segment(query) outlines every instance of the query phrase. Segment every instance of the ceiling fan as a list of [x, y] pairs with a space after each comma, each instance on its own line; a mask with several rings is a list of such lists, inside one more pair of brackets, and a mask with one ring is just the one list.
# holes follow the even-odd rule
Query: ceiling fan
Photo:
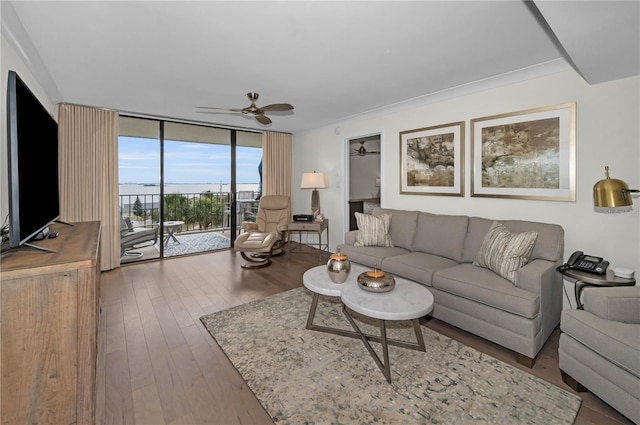
[[364, 156], [368, 154], [380, 154], [380, 151], [368, 151], [364, 146], [365, 140], [361, 140], [363, 141], [359, 141], [360, 145], [361, 146], [357, 149], [352, 149], [355, 151], [350, 155], [354, 156], [356, 155], [359, 156]]
[[239, 112], [245, 115], [254, 116], [257, 121], [264, 125], [272, 124], [272, 120], [265, 115], [266, 112], [283, 111], [289, 111], [295, 109], [292, 105], [285, 103], [271, 104], [258, 108], [255, 103], [259, 96], [259, 93], [251, 92], [246, 94], [251, 102], [251, 105], [242, 109], [233, 109], [201, 106], [196, 108], [196, 112], [203, 113], [218, 113], [213, 111], [216, 110], [234, 112]]

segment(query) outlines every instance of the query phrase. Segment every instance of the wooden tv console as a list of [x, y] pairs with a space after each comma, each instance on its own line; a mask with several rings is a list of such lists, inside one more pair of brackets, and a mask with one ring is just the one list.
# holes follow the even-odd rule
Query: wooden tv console
[[95, 424], [97, 337], [99, 314], [100, 263], [99, 251], [100, 222], [80, 222], [70, 226], [54, 222], [50, 227], [52, 232], [60, 232], [56, 239], [49, 238], [33, 243], [56, 251], [49, 253], [29, 247], [8, 250], [0, 258], [0, 344], [1, 348], [0, 369], [0, 424], [26, 423]]

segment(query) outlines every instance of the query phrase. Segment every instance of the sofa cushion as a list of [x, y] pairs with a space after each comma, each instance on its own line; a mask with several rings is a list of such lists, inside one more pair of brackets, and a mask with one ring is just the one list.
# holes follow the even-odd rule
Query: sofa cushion
[[491, 271], [468, 263], [464, 263], [452, 267], [436, 271], [433, 276], [432, 283], [433, 287], [445, 292], [478, 302], [494, 308], [512, 313], [530, 319], [539, 314], [540, 304], [539, 297], [533, 293], [516, 287], [510, 282]]
[[378, 216], [382, 214], [392, 214], [389, 232], [394, 246], [405, 248], [410, 250], [412, 245], [414, 235], [416, 228], [419, 211], [410, 211], [378, 208], [374, 208], [371, 215]]
[[[551, 261], [556, 262], [562, 259], [564, 252], [564, 233], [563, 228], [559, 225], [535, 222], [516, 220], [496, 220], [506, 226], [510, 231], [518, 233], [529, 231], [536, 231], [538, 234], [530, 260], [538, 258]], [[484, 237], [495, 220], [476, 217], [470, 217], [467, 235], [465, 239], [463, 254], [463, 262], [473, 262], [482, 244]]]
[[442, 256], [456, 261], [461, 263], [464, 242], [467, 232], [468, 220], [468, 216], [443, 215], [421, 212], [418, 216], [417, 227], [413, 239], [412, 250]]
[[473, 263], [473, 265], [487, 268], [497, 273], [515, 284], [516, 282], [516, 272], [528, 262], [531, 253], [537, 237], [537, 232], [512, 233], [503, 225], [495, 221], [489, 230], [486, 234], [480, 249]]
[[395, 247], [356, 247], [352, 245], [343, 244], [338, 246], [341, 253], [347, 255], [350, 261], [364, 265], [372, 268], [377, 265], [379, 267], [381, 266], [383, 258], [387, 257], [400, 255], [408, 253], [409, 251], [403, 248]]
[[381, 267], [383, 271], [389, 272], [431, 287], [433, 272], [459, 264], [450, 259], [444, 257], [418, 252], [411, 252], [397, 256], [387, 257], [382, 260]]
[[384, 214], [376, 216], [355, 212], [355, 217], [357, 222], [358, 230], [356, 236], [355, 246], [369, 246], [390, 247], [394, 246], [389, 233], [391, 214]]

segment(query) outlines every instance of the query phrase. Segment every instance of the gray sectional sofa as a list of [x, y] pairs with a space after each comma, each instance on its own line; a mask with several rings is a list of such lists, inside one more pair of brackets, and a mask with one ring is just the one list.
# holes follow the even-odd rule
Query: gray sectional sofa
[[351, 261], [372, 267], [376, 265], [382, 270], [420, 283], [430, 288], [435, 300], [432, 316], [515, 351], [517, 362], [532, 367], [537, 354], [559, 322], [562, 308], [562, 278], [555, 268], [562, 263], [564, 247], [564, 231], [560, 225], [514, 220], [499, 221], [510, 231], [516, 233], [536, 231], [537, 237], [528, 263], [517, 271], [515, 284], [486, 268], [472, 265], [494, 220], [460, 215], [441, 215], [424, 212], [376, 208], [371, 215], [391, 214], [389, 232], [394, 247], [372, 246], [355, 246], [357, 230], [345, 233], [345, 243], [339, 246], [341, 253], [348, 255]]

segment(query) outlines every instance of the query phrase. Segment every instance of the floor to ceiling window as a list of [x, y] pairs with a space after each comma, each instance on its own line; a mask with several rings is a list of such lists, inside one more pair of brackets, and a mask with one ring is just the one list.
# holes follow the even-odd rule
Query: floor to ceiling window
[[[120, 199], [120, 210], [123, 218], [122, 223], [123, 256], [121, 262], [126, 262], [197, 253], [230, 248], [244, 221], [254, 221], [261, 190], [261, 134], [257, 133], [182, 123], [130, 117], [120, 117], [119, 157]], [[132, 245], [140, 237], [140, 243]]]

